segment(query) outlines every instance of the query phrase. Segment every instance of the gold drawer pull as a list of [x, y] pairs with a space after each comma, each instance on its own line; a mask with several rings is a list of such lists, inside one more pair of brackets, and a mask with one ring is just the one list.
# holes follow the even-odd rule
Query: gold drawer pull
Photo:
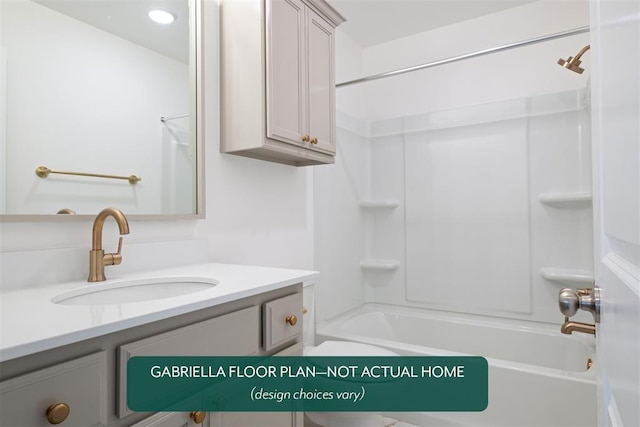
[[48, 406], [46, 413], [47, 419], [50, 424], [59, 424], [65, 421], [69, 415], [70, 411], [69, 405], [65, 403], [58, 403]]
[[190, 418], [197, 424], [201, 424], [203, 423], [206, 416], [206, 413], [203, 411], [192, 411], [190, 414]]
[[316, 144], [318, 143], [318, 139], [315, 137], [314, 137], [310, 139], [310, 143], [315, 145]]
[[307, 314], [308, 310], [307, 307], [303, 306], [302, 309], [302, 313], [303, 315]]
[[310, 136], [309, 135], [306, 135], [302, 136], [302, 141], [307, 142], [311, 141], [310, 140]]
[[298, 320], [296, 315], [290, 315], [286, 317], [286, 321], [289, 325], [294, 326], [296, 325]]

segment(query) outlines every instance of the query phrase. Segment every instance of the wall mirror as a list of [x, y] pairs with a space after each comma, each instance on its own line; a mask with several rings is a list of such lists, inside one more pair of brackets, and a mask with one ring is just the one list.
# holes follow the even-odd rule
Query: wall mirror
[[[0, 207], [1, 220], [25, 221], [27, 215], [40, 219], [92, 217], [104, 207], [117, 207], [133, 219], [196, 218], [203, 216], [203, 178], [200, 83], [201, 0], [2, 0], [0, 4]], [[148, 14], [153, 10], [161, 10], [171, 23], [155, 23]]]

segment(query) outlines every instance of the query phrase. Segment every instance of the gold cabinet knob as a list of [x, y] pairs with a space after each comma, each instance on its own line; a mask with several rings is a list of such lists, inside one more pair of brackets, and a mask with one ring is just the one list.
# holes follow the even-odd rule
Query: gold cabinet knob
[[289, 325], [294, 326], [296, 325], [298, 320], [296, 315], [290, 315], [288, 316], [287, 316], [285, 320]]
[[310, 140], [310, 136], [309, 135], [306, 135], [302, 136], [302, 141], [307, 142], [311, 141]]
[[318, 143], [318, 139], [315, 137], [314, 137], [310, 139], [310, 143], [315, 145], [316, 144]]
[[192, 411], [190, 414], [190, 418], [197, 424], [201, 424], [203, 423], [206, 416], [206, 412], [202, 411]]
[[65, 421], [69, 415], [70, 411], [69, 405], [65, 403], [57, 403], [49, 406], [46, 411], [46, 415], [47, 419], [50, 424], [59, 424]]
[[303, 306], [302, 309], [302, 314], [304, 315], [308, 313], [308, 311], [307, 307]]

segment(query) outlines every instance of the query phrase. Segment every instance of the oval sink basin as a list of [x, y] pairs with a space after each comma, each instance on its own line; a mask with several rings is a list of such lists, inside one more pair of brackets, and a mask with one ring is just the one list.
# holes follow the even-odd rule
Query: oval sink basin
[[89, 283], [84, 287], [65, 292], [50, 299], [53, 303], [65, 305], [98, 305], [132, 303], [176, 297], [208, 290], [219, 283], [213, 279], [201, 277], [165, 277], [161, 278], [141, 279], [95, 284]]

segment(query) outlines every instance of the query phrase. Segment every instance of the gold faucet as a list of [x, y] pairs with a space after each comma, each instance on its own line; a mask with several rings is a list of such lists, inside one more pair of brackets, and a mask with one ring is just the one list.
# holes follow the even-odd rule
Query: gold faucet
[[118, 224], [120, 235], [129, 234], [129, 226], [125, 215], [119, 209], [113, 208], [105, 208], [96, 217], [93, 225], [92, 236], [92, 248], [90, 252], [90, 269], [88, 282], [94, 282], [105, 281], [104, 267], [108, 265], [117, 265], [121, 263], [122, 259], [121, 253], [123, 238], [119, 238], [118, 248], [117, 253], [109, 253], [105, 254], [102, 248], [102, 234], [104, 223], [109, 216], [112, 216]]
[[569, 321], [569, 318], [565, 316], [565, 320], [561, 327], [561, 333], [566, 334], [570, 334], [574, 331], [591, 334], [595, 336], [596, 332], [596, 328], [595, 324], [590, 324], [579, 322]]

